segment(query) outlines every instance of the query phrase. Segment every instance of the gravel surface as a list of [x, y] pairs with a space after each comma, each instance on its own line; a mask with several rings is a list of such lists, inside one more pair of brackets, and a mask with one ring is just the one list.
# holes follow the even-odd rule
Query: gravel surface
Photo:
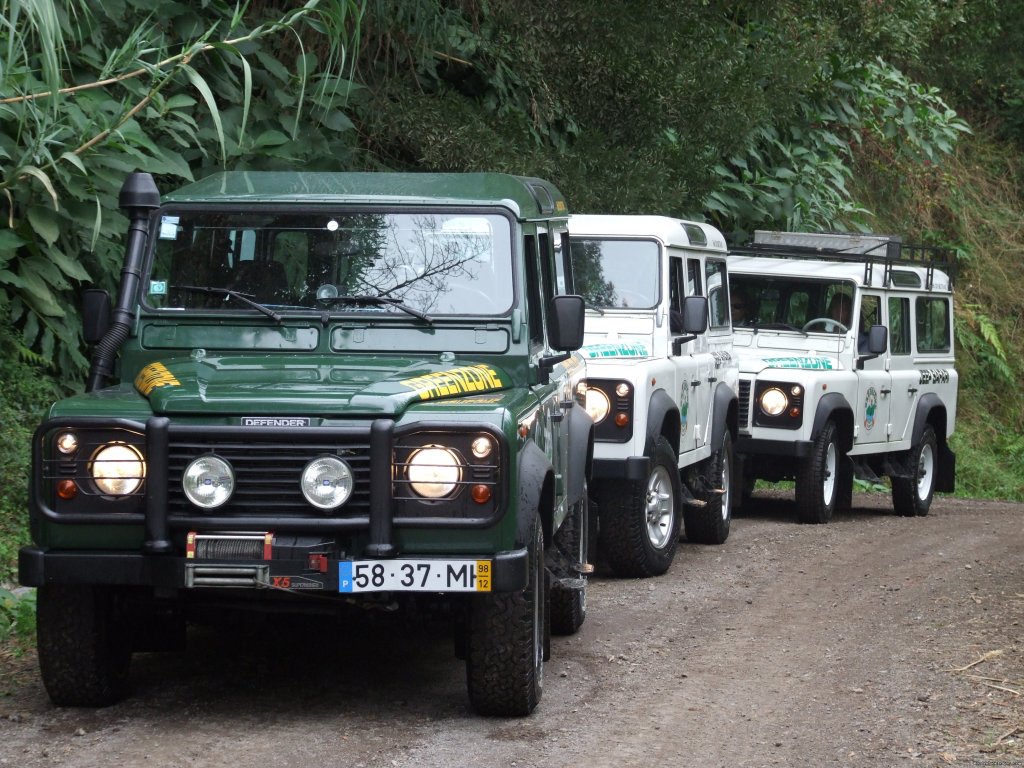
[[590, 584], [588, 619], [576, 637], [554, 638], [542, 702], [531, 718], [483, 719], [468, 711], [463, 664], [454, 658], [451, 635], [445, 623], [425, 617], [360, 612], [343, 622], [275, 619], [260, 624], [191, 631], [187, 653], [135, 656], [132, 698], [107, 710], [55, 709], [40, 686], [33, 655], [0, 654], [0, 765], [33, 766], [450, 766], [763, 766], [1024, 765], [1024, 504], [937, 498], [928, 518], [893, 517], [888, 496], [856, 494], [853, 511], [822, 527], [794, 524], [791, 493], [758, 494], [722, 547], [682, 544], [670, 573], [652, 580], [616, 580], [599, 571]]

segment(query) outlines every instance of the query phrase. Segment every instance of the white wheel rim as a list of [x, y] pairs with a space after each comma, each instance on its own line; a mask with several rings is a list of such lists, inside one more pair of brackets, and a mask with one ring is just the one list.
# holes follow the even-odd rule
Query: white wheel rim
[[722, 462], [722, 480], [724, 491], [722, 498], [721, 514], [723, 522], [728, 520], [729, 516], [731, 500], [730, 488], [731, 484], [730, 471], [730, 461], [728, 455], [723, 455]]
[[822, 492], [824, 505], [827, 506], [832, 503], [835, 488], [836, 478], [836, 468], [837, 460], [835, 444], [830, 442], [826, 450]]
[[919, 458], [917, 473], [917, 493], [919, 500], [923, 501], [928, 498], [933, 480], [934, 472], [934, 456], [931, 444], [925, 444], [922, 448]]
[[674, 512], [674, 500], [671, 480], [666, 469], [661, 466], [657, 466], [649, 477], [646, 495], [645, 512], [648, 536], [651, 544], [658, 549], [663, 548], [669, 541], [672, 528]]

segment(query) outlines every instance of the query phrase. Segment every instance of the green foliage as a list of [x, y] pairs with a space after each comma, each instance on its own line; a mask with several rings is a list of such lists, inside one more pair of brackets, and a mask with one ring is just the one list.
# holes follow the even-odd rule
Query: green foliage
[[11, 638], [24, 639], [30, 639], [34, 637], [36, 624], [36, 595], [34, 590], [16, 594], [0, 587], [0, 643], [7, 643]]
[[936, 162], [953, 150], [958, 136], [970, 129], [943, 101], [936, 89], [920, 85], [879, 58], [872, 62], [851, 66], [835, 61], [821, 73], [822, 87], [799, 103], [799, 118], [781, 126], [769, 125], [756, 127], [747, 135], [745, 149], [714, 168], [721, 182], [703, 203], [718, 225], [747, 233], [757, 227], [779, 227], [792, 230], [834, 229], [838, 227], [868, 228], [869, 211], [855, 201], [847, 185], [852, 173], [852, 146], [869, 136], [887, 144], [892, 152], [903, 154], [918, 162]]
[[10, 581], [13, 577], [18, 548], [28, 542], [27, 517], [27, 499], [29, 476], [29, 453], [33, 433], [44, 409], [56, 396], [56, 389], [47, 376], [41, 376], [42, 368], [28, 356], [21, 355], [24, 349], [8, 327], [0, 326], [0, 379], [4, 384], [0, 389], [0, 424], [3, 430], [3, 438], [0, 442], [0, 551], [0, 584]]
[[319, 158], [344, 159], [352, 143], [352, 125], [338, 112], [353, 88], [346, 74], [346, 30], [359, 24], [356, 0], [314, 0], [274, 17], [270, 8], [235, 7], [222, 0], [204, 3], [202, 15], [176, 0], [113, 0], [104, 4], [101, 16], [89, 5], [8, 0], [2, 5], [6, 22], [0, 29], [0, 92], [11, 95], [0, 100], [0, 189], [4, 194], [6, 227], [0, 230], [0, 296], [7, 298], [8, 320], [18, 328], [23, 348], [39, 354], [74, 387], [87, 363], [81, 352], [77, 289], [90, 282], [112, 289], [121, 264], [120, 242], [127, 222], [117, 211], [116, 197], [126, 173], [141, 168], [174, 185], [217, 166], [254, 167], [289, 166]]

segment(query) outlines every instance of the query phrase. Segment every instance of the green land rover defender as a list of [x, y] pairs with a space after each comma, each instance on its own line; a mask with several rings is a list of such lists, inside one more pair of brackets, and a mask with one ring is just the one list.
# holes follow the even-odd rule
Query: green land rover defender
[[541, 697], [549, 633], [573, 633], [585, 619], [589, 530], [587, 482], [592, 457], [593, 425], [583, 406], [583, 299], [573, 294], [564, 198], [546, 181], [500, 174], [430, 174], [225, 172], [184, 187], [162, 199], [150, 174], [130, 174], [119, 198], [130, 223], [118, 296], [91, 289], [83, 297], [85, 336], [94, 349], [85, 393], [54, 403], [34, 437], [30, 501], [32, 544], [20, 551], [20, 582], [38, 588], [38, 646], [41, 675], [50, 698], [58, 705], [103, 706], [126, 696], [131, 655], [185, 637], [188, 620], [215, 611], [321, 611], [356, 604], [421, 605], [452, 619], [474, 709], [488, 715], [528, 715]]

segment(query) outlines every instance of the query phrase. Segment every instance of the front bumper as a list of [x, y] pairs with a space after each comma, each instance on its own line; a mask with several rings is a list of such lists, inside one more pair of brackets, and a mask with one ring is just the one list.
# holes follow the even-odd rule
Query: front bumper
[[[339, 593], [339, 568], [352, 560], [324, 559], [312, 565], [307, 558], [276, 558], [264, 560], [197, 560], [179, 556], [130, 552], [47, 550], [28, 545], [19, 551], [19, 580], [22, 585], [37, 587], [50, 584], [72, 584], [138, 586], [170, 589], [216, 587], [238, 587], [282, 589], [289, 591]], [[529, 579], [527, 550], [523, 548], [480, 556], [480, 560], [491, 562], [491, 592], [513, 592], [525, 589]], [[379, 563], [401, 565], [403, 558], [383, 558]], [[460, 554], [459, 561], [473, 558]], [[445, 558], [433, 558], [443, 563]]]
[[650, 472], [650, 460], [645, 456], [634, 456], [623, 459], [601, 459], [595, 457], [593, 461], [592, 476], [594, 480], [607, 479], [620, 479], [635, 481], [646, 481]]
[[796, 441], [757, 439], [747, 436], [740, 435], [735, 442], [734, 450], [737, 454], [746, 455], [766, 455], [801, 459], [810, 455], [813, 444], [809, 441]]

